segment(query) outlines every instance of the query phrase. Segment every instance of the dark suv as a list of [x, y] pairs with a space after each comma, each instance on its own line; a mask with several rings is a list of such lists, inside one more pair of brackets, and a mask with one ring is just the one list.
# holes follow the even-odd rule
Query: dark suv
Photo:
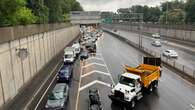
[[63, 82], [68, 83], [72, 80], [71, 79], [73, 72], [73, 65], [68, 64], [65, 64], [65, 66], [64, 64], [58, 73], [58, 74], [57, 78], [58, 82]]

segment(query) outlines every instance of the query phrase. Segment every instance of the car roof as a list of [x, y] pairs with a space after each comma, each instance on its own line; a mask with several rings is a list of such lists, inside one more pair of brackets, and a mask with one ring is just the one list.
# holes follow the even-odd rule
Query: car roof
[[66, 87], [67, 89], [67, 84], [63, 83], [57, 83], [53, 89], [52, 92], [63, 92]]
[[133, 79], [139, 79], [140, 77], [141, 76], [130, 73], [126, 73], [122, 74], [122, 76], [127, 77]]
[[65, 70], [63, 69], [68, 69], [72, 66], [70, 65], [64, 65], [61, 67], [61, 71], [62, 69]]

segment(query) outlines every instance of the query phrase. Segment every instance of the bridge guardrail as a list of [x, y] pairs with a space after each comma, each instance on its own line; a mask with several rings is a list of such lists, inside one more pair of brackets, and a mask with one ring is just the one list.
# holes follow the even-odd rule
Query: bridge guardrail
[[146, 47], [141, 46], [143, 47], [140, 48], [138, 44], [125, 38], [122, 36], [114, 32], [112, 32], [112, 30], [107, 29], [103, 28], [103, 30], [109, 33], [122, 40], [126, 42], [130, 45], [134, 47], [139, 49], [145, 53], [151, 56], [158, 57], [160, 57], [163, 63], [169, 66], [170, 66], [175, 69], [186, 75], [187, 75], [193, 78], [194, 80], [195, 78], [195, 70], [189, 67], [179, 63], [179, 62], [172, 60], [171, 60], [168, 58], [159, 53], [156, 52]]

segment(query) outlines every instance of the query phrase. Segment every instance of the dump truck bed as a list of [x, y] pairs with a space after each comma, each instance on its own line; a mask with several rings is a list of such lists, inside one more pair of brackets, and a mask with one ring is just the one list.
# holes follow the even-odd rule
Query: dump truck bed
[[125, 70], [131, 74], [135, 74], [140, 76], [141, 78], [141, 82], [142, 82], [144, 87], [147, 88], [148, 88], [153, 81], [157, 81], [160, 77], [160, 66], [155, 66], [146, 64], [142, 64], [136, 67], [132, 67], [125, 65]]

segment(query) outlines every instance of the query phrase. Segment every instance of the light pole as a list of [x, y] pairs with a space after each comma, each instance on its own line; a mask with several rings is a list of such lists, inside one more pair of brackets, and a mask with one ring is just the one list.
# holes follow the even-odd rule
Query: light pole
[[143, 20], [143, 13], [140, 13], [138, 14], [139, 18], [138, 16], [139, 20], [139, 48], [142, 48], [142, 34]]
[[166, 7], [166, 25], [168, 22], [168, 4], [169, 2], [167, 0]]

